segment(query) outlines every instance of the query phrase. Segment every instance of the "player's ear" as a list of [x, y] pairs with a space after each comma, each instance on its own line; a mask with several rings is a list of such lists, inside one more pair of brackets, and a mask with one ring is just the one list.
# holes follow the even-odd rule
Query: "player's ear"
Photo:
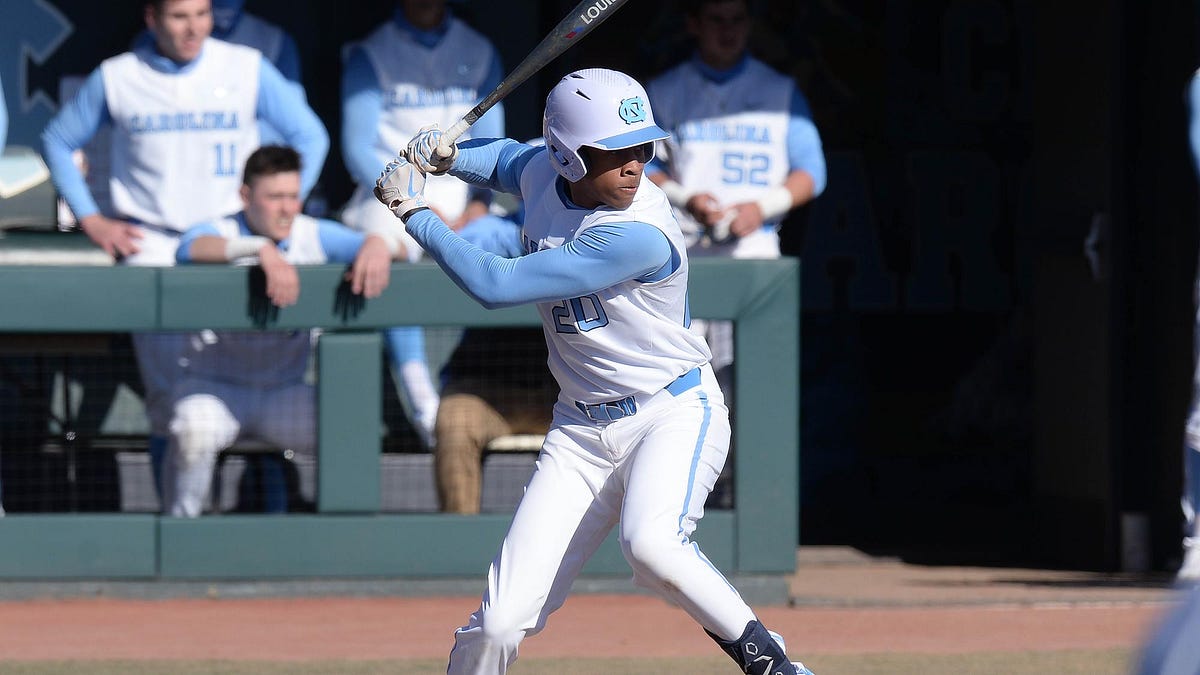
[[243, 202], [244, 206], [248, 206], [250, 202], [250, 188], [247, 184], [243, 183], [239, 189], [239, 194]]

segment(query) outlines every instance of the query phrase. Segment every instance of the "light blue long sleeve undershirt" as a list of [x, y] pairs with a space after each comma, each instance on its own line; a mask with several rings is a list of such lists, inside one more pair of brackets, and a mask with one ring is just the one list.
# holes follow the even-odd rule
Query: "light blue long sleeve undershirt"
[[[383, 95], [377, 74], [361, 46], [354, 46], [349, 52], [343, 72], [341, 87], [342, 109], [342, 126], [341, 139], [344, 164], [357, 184], [372, 186], [383, 168], [376, 153], [375, 144], [383, 108]], [[496, 138], [504, 136], [505, 119], [503, 105], [498, 103], [472, 126], [471, 135], [477, 138]], [[503, 78], [503, 68], [497, 56], [491, 60], [488, 72], [480, 87], [481, 92], [490, 92]], [[429, 46], [430, 36], [441, 38], [436, 32], [414, 32], [418, 42]], [[429, 120], [429, 123], [450, 124], [458, 120]], [[400, 24], [402, 29], [416, 31], [416, 29]]]
[[[516, 258], [501, 257], [475, 246], [456, 234], [431, 211], [421, 211], [409, 218], [406, 228], [457, 285], [483, 306], [493, 308], [573, 298], [600, 290], [631, 279], [649, 281], [662, 278], [678, 267], [681, 260], [664, 233], [648, 223], [635, 221], [608, 223], [591, 227], [578, 237], [558, 247], [526, 254]], [[463, 180], [495, 190], [519, 194], [519, 177], [529, 161], [546, 161], [544, 148], [536, 148], [508, 139], [474, 139], [460, 145], [460, 152], [450, 173]], [[555, 179], [560, 183], [559, 195], [570, 208], [581, 208], [570, 203], [560, 177]]]
[[591, 227], [578, 237], [558, 247], [527, 254], [518, 258], [503, 258], [472, 245], [457, 235], [431, 211], [421, 211], [411, 216], [406, 226], [409, 232], [462, 290], [488, 309], [573, 298], [592, 293], [631, 279], [651, 280], [671, 265], [675, 257], [671, 246], [663, 233], [650, 224], [634, 221], [611, 223]]
[[[43, 131], [44, 157], [50, 169], [55, 186], [79, 219], [100, 212], [98, 207], [86, 184], [83, 174], [75, 164], [72, 153], [86, 144], [102, 126], [113, 121], [108, 107], [101, 69], [97, 68], [89, 76], [73, 100], [64, 105]], [[329, 147], [329, 136], [321, 120], [306, 102], [302, 91], [282, 76], [271, 63], [264, 58], [261, 63], [257, 96], [256, 117], [267, 121], [286, 138], [302, 157], [301, 180], [302, 196], [307, 195], [320, 175]], [[187, 72], [196, 62], [180, 65], [154, 53], [147, 60], [158, 71], [171, 73]]]

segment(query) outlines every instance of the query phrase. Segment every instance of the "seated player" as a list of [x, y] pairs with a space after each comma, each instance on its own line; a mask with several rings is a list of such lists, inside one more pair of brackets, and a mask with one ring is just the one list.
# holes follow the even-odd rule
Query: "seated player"
[[[201, 513], [210, 491], [216, 455], [239, 439], [249, 437], [306, 455], [315, 452], [314, 390], [303, 381], [311, 346], [310, 331], [236, 332], [203, 331], [192, 337], [187, 372], [176, 388], [164, 480], [164, 511], [171, 516], [195, 517]], [[332, 221], [301, 215], [300, 157], [291, 147], [264, 146], [248, 157], [240, 190], [245, 209], [237, 214], [193, 226], [182, 237], [176, 256], [179, 263], [227, 263], [260, 265], [266, 277], [266, 296], [276, 307], [294, 305], [301, 291], [295, 264], [354, 263], [347, 275], [353, 292], [369, 298], [380, 295], [388, 284], [391, 261], [401, 253], [399, 244], [384, 234], [363, 235]]]

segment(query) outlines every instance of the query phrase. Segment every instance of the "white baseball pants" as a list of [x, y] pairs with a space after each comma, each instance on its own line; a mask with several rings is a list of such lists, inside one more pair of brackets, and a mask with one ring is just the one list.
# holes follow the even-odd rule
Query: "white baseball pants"
[[189, 377], [180, 383], [170, 427], [170, 443], [163, 473], [165, 513], [172, 516], [195, 517], [201, 514], [209, 496], [216, 457], [240, 437], [250, 437], [301, 454], [313, 455], [316, 444], [315, 411], [315, 392], [312, 386], [301, 383], [276, 388], [259, 388]]
[[637, 414], [604, 424], [587, 419], [571, 401], [560, 400], [534, 473], [499, 552], [490, 566], [486, 591], [480, 607], [457, 632], [447, 671], [450, 675], [504, 673], [515, 660], [521, 640], [542, 630], [549, 615], [562, 605], [577, 574], [618, 522], [620, 547], [633, 570], [634, 582], [686, 610], [701, 626], [729, 640], [738, 637], [755, 614], [690, 537], [703, 513], [703, 505], [724, 463], [731, 434], [726, 410], [711, 367], [704, 365], [700, 385], [674, 396], [665, 390], [638, 400]]

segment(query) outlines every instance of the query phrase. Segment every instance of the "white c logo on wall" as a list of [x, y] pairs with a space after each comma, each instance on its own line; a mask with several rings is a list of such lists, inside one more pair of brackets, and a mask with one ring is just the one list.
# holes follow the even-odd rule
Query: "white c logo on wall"
[[[29, 90], [29, 63], [43, 64], [73, 32], [73, 24], [48, 0], [3, 0], [5, 18], [0, 23], [0, 77], [9, 113], [8, 144], [40, 148], [40, 133], [57, 108], [52, 97], [40, 88], [34, 91]], [[91, 69], [96, 64], [82, 64], [81, 68]]]

